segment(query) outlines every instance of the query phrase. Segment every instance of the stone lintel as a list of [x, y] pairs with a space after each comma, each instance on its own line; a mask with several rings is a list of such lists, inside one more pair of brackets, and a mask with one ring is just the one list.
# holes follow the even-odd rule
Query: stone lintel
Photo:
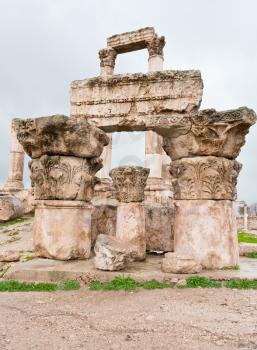
[[124, 53], [143, 49], [147, 48], [147, 43], [153, 39], [156, 35], [155, 31], [153, 27], [145, 27], [147, 28], [142, 28], [138, 30], [133, 31], [120, 34], [114, 35], [108, 38], [107, 39], [107, 46], [112, 48], [116, 50], [116, 52], [120, 54]]

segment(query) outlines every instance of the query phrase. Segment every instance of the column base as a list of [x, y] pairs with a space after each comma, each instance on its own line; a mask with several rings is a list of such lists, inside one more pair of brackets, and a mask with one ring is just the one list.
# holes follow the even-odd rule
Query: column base
[[190, 255], [198, 259], [203, 267], [209, 269], [218, 269], [227, 266], [237, 265], [239, 261], [239, 256], [237, 236], [237, 227], [236, 218], [233, 205], [234, 201], [224, 200], [175, 200], [174, 244], [175, 253], [181, 254]]
[[50, 200], [41, 200], [35, 202], [34, 240], [34, 245], [37, 256], [59, 260], [82, 259], [90, 258], [91, 246], [91, 217], [92, 205], [88, 203], [80, 201]]
[[24, 186], [22, 181], [8, 180], [4, 187], [3, 187], [2, 191], [5, 192], [16, 192], [20, 191], [24, 189]]
[[117, 216], [116, 237], [122, 241], [126, 242], [135, 249], [132, 250], [136, 252], [136, 260], [144, 260], [146, 256], [146, 243], [145, 220], [145, 214], [144, 207], [143, 203], [133, 202], [129, 203], [119, 203], [117, 210]]

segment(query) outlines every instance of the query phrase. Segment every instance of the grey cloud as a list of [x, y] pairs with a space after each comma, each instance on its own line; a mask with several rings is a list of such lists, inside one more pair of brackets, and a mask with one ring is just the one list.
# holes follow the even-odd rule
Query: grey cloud
[[[7, 175], [10, 121], [13, 116], [31, 116], [50, 115], [56, 113], [69, 114], [69, 85], [72, 80], [99, 75], [98, 49], [105, 47], [105, 38], [110, 35], [146, 26], [155, 26], [157, 32], [166, 36], [165, 59], [165, 68], [184, 69], [199, 68], [202, 72], [205, 85], [202, 108], [213, 107], [220, 110], [246, 105], [257, 110], [257, 71], [256, 67], [257, 57], [257, 25], [256, 18], [257, 2], [253, 0], [217, 0], [213, 1], [199, 0], [158, 0], [132, 0], [128, 1], [112, 0], [21, 0], [0, 0], [0, 147], [1, 151], [0, 162], [0, 185], [5, 182]], [[257, 133], [257, 126], [251, 130], [239, 159], [245, 165], [239, 177], [238, 193], [240, 199], [244, 199], [251, 203], [257, 201], [257, 187], [254, 182], [257, 177], [257, 158], [255, 153]], [[119, 140], [114, 147], [113, 166], [120, 164], [127, 155], [136, 162], [142, 162], [144, 151], [144, 137], [131, 141], [131, 135]], [[147, 54], [143, 51], [136, 53], [124, 55], [118, 58], [116, 72], [147, 71]]]

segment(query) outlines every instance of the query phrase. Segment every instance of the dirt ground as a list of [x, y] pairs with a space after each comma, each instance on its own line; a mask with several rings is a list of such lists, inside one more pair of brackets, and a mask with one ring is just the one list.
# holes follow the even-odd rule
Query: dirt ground
[[190, 289], [181, 290], [177, 289], [154, 290], [150, 291], [139, 290], [132, 292], [91, 292], [85, 289], [79, 291], [47, 293], [0, 293], [0, 350], [27, 350], [31, 349], [50, 350], [73, 350], [77, 349], [104, 350], [126, 349], [149, 350], [163, 349], [190, 350], [199, 349], [203, 350], [222, 349], [257, 349], [257, 291], [250, 290], [244, 291], [221, 289], [222, 290]]

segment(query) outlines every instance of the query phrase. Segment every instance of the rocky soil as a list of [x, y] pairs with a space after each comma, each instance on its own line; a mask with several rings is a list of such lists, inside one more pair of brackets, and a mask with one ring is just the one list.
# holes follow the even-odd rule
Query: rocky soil
[[212, 350], [257, 349], [257, 291], [250, 290], [244, 291], [220, 289], [222, 290], [190, 289], [182, 290], [174, 289], [127, 292], [91, 292], [85, 289], [74, 292], [37, 293], [2, 293], [0, 300], [0, 350], [27, 350], [31, 349], [50, 350], [65, 350], [88, 349], [93, 350], [140, 349]]

